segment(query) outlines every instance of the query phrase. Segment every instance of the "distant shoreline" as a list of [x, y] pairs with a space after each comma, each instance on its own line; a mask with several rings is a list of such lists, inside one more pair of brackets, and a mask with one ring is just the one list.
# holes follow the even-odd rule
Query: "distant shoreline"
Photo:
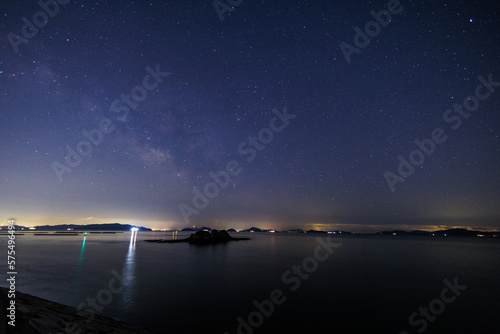
[[[498, 238], [500, 235], [500, 231], [492, 232], [470, 230], [462, 228], [450, 229], [435, 231], [429, 231], [417, 230], [411, 231], [397, 230], [383, 231], [372, 233], [357, 233], [341, 230], [330, 231], [310, 230], [295, 229], [282, 231], [271, 229], [261, 229], [253, 226], [252, 228], [243, 230], [228, 229], [227, 231], [233, 233], [257, 233], [280, 234], [325, 234], [341, 236], [403, 236], [434, 237], [468, 237], [491, 238]], [[19, 226], [16, 230], [16, 236], [26, 235], [45, 236], [64, 236], [66, 237], [93, 234], [94, 235], [104, 235], [125, 233], [130, 231], [132, 227], [128, 225], [122, 227], [116, 230], [111, 230], [109, 225], [103, 225], [101, 230], [97, 224], [92, 225], [93, 229], [76, 227], [71, 230], [63, 229], [64, 226], [53, 225], [53, 226], [36, 227], [35, 229]], [[180, 230], [154, 230], [143, 228], [138, 228], [140, 232], [164, 233], [183, 232], [209, 231], [216, 230], [206, 226], [201, 228], [187, 228]], [[4, 235], [8, 235], [7, 228], [0, 225], [0, 236]], [[180, 240], [175, 242], [184, 242]]]

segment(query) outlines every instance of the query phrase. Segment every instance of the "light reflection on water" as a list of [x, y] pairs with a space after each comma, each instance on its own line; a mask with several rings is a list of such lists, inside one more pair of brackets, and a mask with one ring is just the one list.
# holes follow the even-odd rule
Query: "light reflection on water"
[[78, 261], [77, 270], [76, 280], [77, 278], [78, 282], [81, 278], [84, 267], [84, 254], [86, 238], [87, 237], [87, 233], [85, 233], [84, 236], [80, 253]]
[[126, 311], [132, 311], [135, 306], [136, 284], [135, 259], [135, 255], [137, 236], [138, 230], [132, 230], [127, 254], [125, 258], [125, 262], [122, 270], [124, 281], [123, 279], [123, 284], [125, 288], [121, 296], [120, 308]]
[[[438, 297], [444, 279], [459, 278], [459, 282], [470, 286], [457, 302], [449, 306], [438, 322], [432, 324], [435, 333], [447, 326], [458, 328], [477, 318], [485, 321], [498, 313], [499, 307], [492, 307], [500, 294], [498, 284], [500, 246], [493, 240], [370, 237], [346, 237], [342, 246], [307, 279], [302, 281], [299, 290], [291, 292], [288, 285], [282, 282], [282, 272], [302, 262], [305, 257], [312, 256], [317, 236], [251, 233], [237, 236], [249, 236], [253, 240], [210, 246], [196, 246], [185, 243], [175, 244], [144, 243], [143, 239], [171, 239], [171, 233], [125, 233], [112, 235], [89, 234], [72, 237], [39, 237], [27, 235], [18, 239], [19, 259], [19, 290], [76, 307], [88, 297], [95, 298], [113, 277], [112, 270], [120, 273], [126, 286], [122, 292], [114, 294], [112, 302], [105, 306], [101, 314], [155, 329], [163, 333], [165, 319], [174, 321], [172, 333], [195, 333], [197, 328], [192, 319], [208, 324], [219, 333], [234, 333], [237, 325], [236, 316], [246, 317], [254, 308], [252, 301], [268, 299], [272, 290], [277, 288], [285, 291], [287, 302], [277, 307], [274, 315], [265, 321], [261, 332], [283, 332], [283, 325], [292, 332], [307, 326], [301, 319], [308, 319], [307, 328], [319, 332], [333, 332], [324, 330], [333, 323], [359, 324], [359, 315], [369, 323], [377, 323], [388, 332], [398, 332], [408, 327], [408, 316], [426, 303]], [[190, 233], [180, 232], [178, 239], [188, 237]], [[452, 326], [454, 320], [461, 320], [460, 325]], [[346, 332], [335, 326], [339, 333]]]

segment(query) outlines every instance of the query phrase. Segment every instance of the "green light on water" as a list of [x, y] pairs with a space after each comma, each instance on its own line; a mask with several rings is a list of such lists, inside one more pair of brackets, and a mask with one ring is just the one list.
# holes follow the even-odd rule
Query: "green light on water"
[[84, 236], [84, 237], [81, 250], [80, 257], [84, 256], [83, 255], [84, 250], [85, 246], [86, 236]]

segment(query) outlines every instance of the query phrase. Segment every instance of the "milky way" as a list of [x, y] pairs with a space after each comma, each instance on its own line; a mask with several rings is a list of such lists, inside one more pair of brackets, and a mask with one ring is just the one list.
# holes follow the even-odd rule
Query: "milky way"
[[[3, 223], [15, 216], [20, 225], [119, 222], [158, 228], [181, 228], [189, 226], [287, 228], [343, 228], [354, 231], [366, 231], [384, 228], [431, 228], [438, 225], [498, 229], [500, 190], [500, 47], [500, 14], [494, 2], [393, 1], [165, 1], [137, 2], [103, 1], [96, 2], [43, 0], [2, 3], [0, 10], [0, 217]], [[286, 120], [286, 128], [276, 131], [285, 122], [275, 117], [284, 110], [295, 117]]]

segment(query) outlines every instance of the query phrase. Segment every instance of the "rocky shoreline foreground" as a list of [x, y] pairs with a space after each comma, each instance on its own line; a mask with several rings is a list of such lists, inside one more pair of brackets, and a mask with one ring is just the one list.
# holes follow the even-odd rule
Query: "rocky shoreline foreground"
[[7, 317], [6, 310], [10, 304], [10, 300], [7, 295], [9, 289], [0, 287], [0, 307], [1, 311], [0, 326], [0, 333], [13, 334], [64, 334], [68, 333], [91, 334], [99, 334], [103, 333], [114, 334], [130, 334], [134, 333], [145, 334], [152, 334], [155, 332], [96, 314], [85, 312], [73, 307], [46, 300], [16, 291], [15, 294], [15, 328], [7, 323], [11, 320]]
[[156, 239], [144, 240], [145, 242], [168, 243], [176, 243], [187, 242], [191, 244], [197, 244], [204, 245], [209, 244], [224, 243], [230, 241], [250, 240], [250, 238], [239, 238], [231, 237], [226, 230], [213, 230], [210, 232], [202, 230], [192, 234], [187, 238], [183, 239], [178, 239], [168, 240]]

